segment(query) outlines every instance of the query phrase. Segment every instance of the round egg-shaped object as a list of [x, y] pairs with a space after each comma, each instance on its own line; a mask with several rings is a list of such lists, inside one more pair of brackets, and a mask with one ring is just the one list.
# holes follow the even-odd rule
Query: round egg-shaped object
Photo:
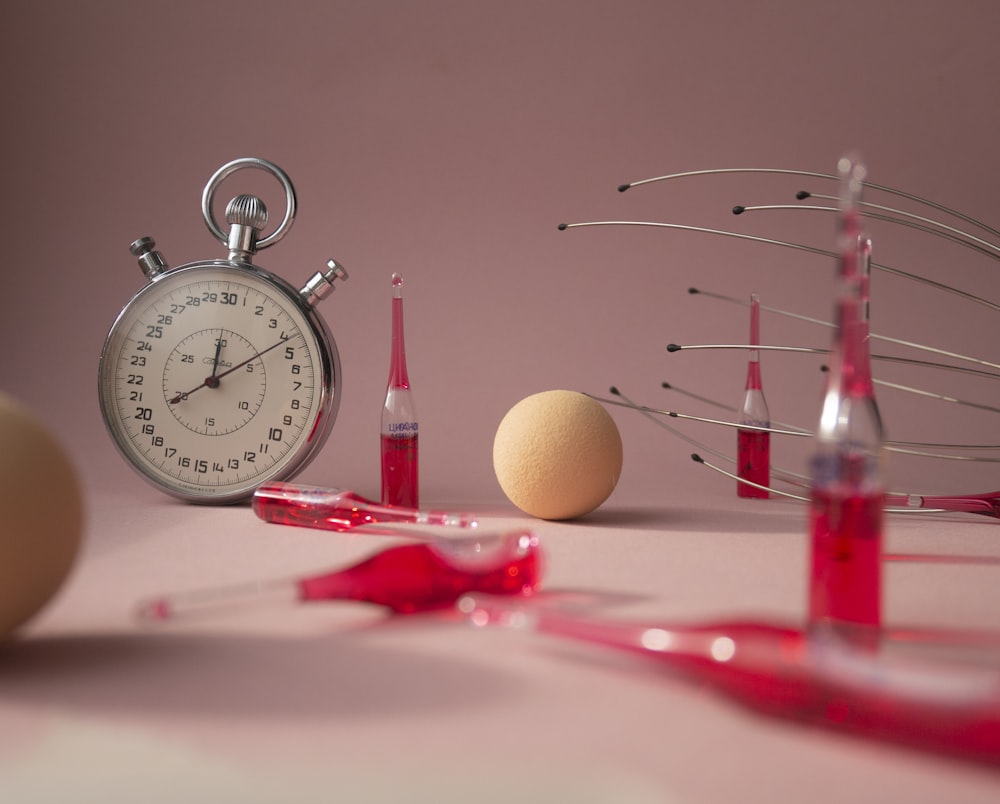
[[83, 526], [83, 500], [77, 476], [63, 447], [31, 411], [8, 395], [0, 393], [0, 488], [6, 500], [0, 530], [0, 640], [8, 637], [41, 610], [55, 594], [68, 576], [80, 548]]
[[549, 390], [527, 397], [512, 407], [501, 421], [496, 433], [493, 450], [494, 471], [501, 488], [512, 503], [526, 513], [542, 519], [560, 520], [577, 518], [594, 510], [607, 500], [617, 485], [622, 470], [623, 454], [621, 437], [613, 418], [600, 403], [581, 393], [565, 390]]

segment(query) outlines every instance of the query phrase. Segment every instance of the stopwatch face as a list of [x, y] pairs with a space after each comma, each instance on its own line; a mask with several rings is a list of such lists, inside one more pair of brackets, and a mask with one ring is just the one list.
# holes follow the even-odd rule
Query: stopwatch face
[[168, 493], [195, 502], [222, 503], [247, 499], [262, 482], [290, 477], [307, 463], [326, 439], [336, 414], [340, 368], [336, 347], [323, 322], [286, 282], [253, 266], [209, 262], [180, 267], [162, 274], [139, 292], [122, 311], [108, 335], [101, 358], [99, 384], [102, 413], [119, 451], [148, 479]]

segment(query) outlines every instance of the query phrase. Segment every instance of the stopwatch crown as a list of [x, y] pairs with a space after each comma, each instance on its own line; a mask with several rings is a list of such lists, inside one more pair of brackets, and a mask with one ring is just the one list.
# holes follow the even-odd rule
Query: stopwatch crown
[[226, 208], [226, 220], [231, 225], [227, 244], [230, 251], [230, 259], [250, 261], [250, 257], [256, 252], [259, 234], [267, 224], [268, 216], [266, 207], [262, 200], [253, 195], [238, 195], [231, 200]]
[[229, 202], [226, 209], [226, 221], [232, 225], [236, 224], [250, 226], [259, 232], [266, 226], [268, 219], [268, 213], [265, 205], [261, 199], [251, 195], [238, 195]]

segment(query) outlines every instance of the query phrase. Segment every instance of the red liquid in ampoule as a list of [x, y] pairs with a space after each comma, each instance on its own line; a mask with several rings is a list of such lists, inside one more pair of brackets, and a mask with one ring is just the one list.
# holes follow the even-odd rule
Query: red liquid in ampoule
[[814, 489], [810, 509], [810, 520], [812, 539], [812, 559], [810, 581], [810, 622], [840, 622], [870, 626], [880, 626], [881, 537], [884, 499], [882, 494], [845, 496]]
[[[768, 486], [770, 481], [770, 432], [739, 429], [737, 435], [737, 448], [738, 476], [763, 486]], [[769, 498], [769, 492], [741, 482], [737, 482], [737, 496], [744, 498]]]
[[381, 439], [382, 497], [385, 504], [415, 508], [418, 507], [418, 435], [402, 436], [394, 436], [382, 435]]
[[382, 605], [399, 612], [412, 612], [453, 605], [462, 595], [477, 592], [498, 595], [529, 594], [541, 580], [542, 562], [537, 542], [525, 536], [518, 539], [516, 551], [506, 547], [509, 552], [492, 559], [474, 554], [457, 560], [449, 559], [437, 546], [429, 544], [409, 544], [384, 551], [354, 567], [298, 581], [301, 599], [309, 601], [351, 599]]

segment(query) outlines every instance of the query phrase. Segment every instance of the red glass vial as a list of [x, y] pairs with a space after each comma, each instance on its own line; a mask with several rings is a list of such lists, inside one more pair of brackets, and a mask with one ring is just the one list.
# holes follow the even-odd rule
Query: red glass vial
[[811, 500], [810, 507], [811, 553], [809, 615], [811, 624], [845, 624], [877, 627], [881, 625], [881, 559], [885, 493], [883, 472], [884, 430], [871, 381], [867, 310], [867, 266], [871, 244], [860, 232], [858, 205], [865, 172], [859, 162], [846, 158], [840, 161], [841, 207], [838, 247], [839, 261], [835, 335], [811, 469]]
[[[737, 482], [737, 493], [740, 498], [769, 498], [769, 493], [766, 489], [770, 481], [770, 433], [765, 430], [741, 428], [737, 432], [737, 464], [739, 477], [750, 482]], [[770, 416], [762, 385], [759, 350], [754, 348], [750, 350], [744, 396], [739, 417], [739, 424], [765, 428], [770, 427]], [[759, 297], [752, 293], [750, 308], [750, 346], [759, 346]]]
[[381, 500], [384, 505], [419, 508], [418, 425], [416, 409], [408, 376], [405, 354], [403, 323], [402, 275], [395, 272], [392, 276], [392, 327], [390, 369], [386, 395], [381, 418]]

